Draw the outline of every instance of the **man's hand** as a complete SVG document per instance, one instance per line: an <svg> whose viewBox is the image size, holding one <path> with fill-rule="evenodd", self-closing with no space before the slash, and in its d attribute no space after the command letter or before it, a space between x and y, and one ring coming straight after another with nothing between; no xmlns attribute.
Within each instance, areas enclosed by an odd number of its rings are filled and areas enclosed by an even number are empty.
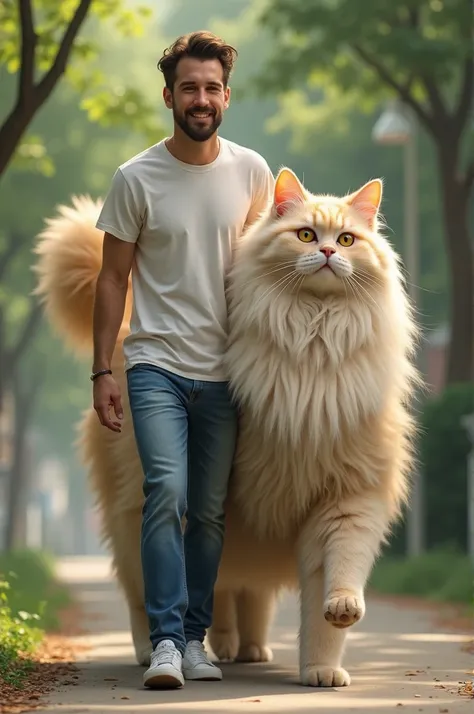
<svg viewBox="0 0 474 714"><path fill-rule="evenodd" d="M115 432L121 432L121 425L120 421L113 421L110 414L110 410L113 406L115 417L120 420L123 418L123 413L120 389L115 379L110 375L101 375L96 378L93 383L93 405L98 415L101 424Z"/></svg>

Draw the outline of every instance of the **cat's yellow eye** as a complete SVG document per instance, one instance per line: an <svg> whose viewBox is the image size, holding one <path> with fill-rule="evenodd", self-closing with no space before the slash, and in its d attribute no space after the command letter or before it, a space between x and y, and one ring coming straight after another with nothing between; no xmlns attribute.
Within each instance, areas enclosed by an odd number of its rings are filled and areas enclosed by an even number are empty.
<svg viewBox="0 0 474 714"><path fill-rule="evenodd" d="M351 247L354 242L355 238L352 234L348 233L343 233L338 237L337 242L343 247Z"/></svg>
<svg viewBox="0 0 474 714"><path fill-rule="evenodd" d="M316 240L316 235L315 231L309 228L305 228L298 230L297 234L300 241L305 242L303 243L308 243L313 241Z"/></svg>

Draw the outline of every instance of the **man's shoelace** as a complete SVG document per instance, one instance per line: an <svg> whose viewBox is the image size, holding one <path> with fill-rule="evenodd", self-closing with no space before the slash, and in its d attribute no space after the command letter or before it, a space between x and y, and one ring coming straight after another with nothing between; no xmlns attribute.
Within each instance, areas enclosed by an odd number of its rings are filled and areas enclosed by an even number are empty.
<svg viewBox="0 0 474 714"><path fill-rule="evenodd" d="M179 652L176 648L169 646L162 646L153 652L151 658L152 662L152 666L156 666L162 664L171 664L179 668L180 656Z"/></svg>
<svg viewBox="0 0 474 714"><path fill-rule="evenodd" d="M212 666L212 664L209 660L203 647L202 643L198 642L193 642L188 645L186 654L186 658L194 665L202 663Z"/></svg>

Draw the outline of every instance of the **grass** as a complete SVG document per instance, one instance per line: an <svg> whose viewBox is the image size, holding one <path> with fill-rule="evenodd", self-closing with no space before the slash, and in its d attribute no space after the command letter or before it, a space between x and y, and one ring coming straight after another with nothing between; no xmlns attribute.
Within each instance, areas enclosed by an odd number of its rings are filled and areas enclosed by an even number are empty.
<svg viewBox="0 0 474 714"><path fill-rule="evenodd" d="M474 594L474 574L472 564L468 556L462 553L446 548L431 551L420 556L412 558L387 556L381 558L373 570L369 585L373 591L385 594L408 595L416 596L439 602L472 605Z"/></svg>
<svg viewBox="0 0 474 714"><path fill-rule="evenodd" d="M43 632L38 626L39 615L20 610L17 614L12 609L9 601L10 585L9 581L0 581L0 682L17 687L21 687L22 683L33 665L31 656L43 638Z"/></svg>
<svg viewBox="0 0 474 714"><path fill-rule="evenodd" d="M32 656L44 637L45 632L59 629L59 611L70 603L69 593L64 587L57 583L55 579L52 559L44 553L31 551L21 551L0 554L0 682L19 688L33 665Z"/></svg>
<svg viewBox="0 0 474 714"><path fill-rule="evenodd" d="M0 579L8 581L11 585L8 597L11 609L16 614L20 611L40 614L39 626L48 631L54 631L60 629L59 612L70 603L70 597L66 588L56 581L54 569L54 559L46 553L39 551L26 550L9 553L0 553Z"/></svg>

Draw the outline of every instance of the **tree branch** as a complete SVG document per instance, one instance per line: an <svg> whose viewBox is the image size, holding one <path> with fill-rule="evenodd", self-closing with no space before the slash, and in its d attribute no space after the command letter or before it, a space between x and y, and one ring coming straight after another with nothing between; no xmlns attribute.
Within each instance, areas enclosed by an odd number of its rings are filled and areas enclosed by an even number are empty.
<svg viewBox="0 0 474 714"><path fill-rule="evenodd" d="M417 115L421 122L430 133L434 133L433 118L412 96L409 91L392 76L389 70L374 57L367 53L363 48L356 44L353 44L352 47L362 60L366 64L374 70L385 83L398 93L401 98Z"/></svg>
<svg viewBox="0 0 474 714"><path fill-rule="evenodd" d="M461 132L469 116L474 96L474 53L467 57L464 64L463 75L457 108L455 112L455 119L459 132Z"/></svg>
<svg viewBox="0 0 474 714"><path fill-rule="evenodd" d="M61 76L65 71L74 41L89 10L92 0L81 0L72 19L65 31L52 65L49 70L39 82L33 85L28 103L21 103L19 99L0 127L0 178L4 172L12 158L23 135L38 110L48 98ZM20 0L24 4L25 14L30 5L24 0ZM25 70L25 87L28 76ZM26 13L24 22L28 23L28 17ZM22 68L19 73L22 75ZM25 53L27 48L25 43Z"/></svg>
<svg viewBox="0 0 474 714"><path fill-rule="evenodd" d="M445 122L448 118L448 114L440 92L438 87L431 76L422 73L421 78L426 90L433 111L433 115L436 120L441 123Z"/></svg>
<svg viewBox="0 0 474 714"><path fill-rule="evenodd" d="M19 75L18 90L18 103L23 105L28 104L31 100L34 87L34 72L36 41L36 37L33 20L31 4L30 0L19 0L19 8L21 32L21 63Z"/></svg>
<svg viewBox="0 0 474 714"><path fill-rule="evenodd" d="M47 98L55 86L60 77L65 72L74 41L87 15L92 0L80 0L74 15L63 36L53 63L51 67L44 77L36 86L38 106L40 106Z"/></svg>
<svg viewBox="0 0 474 714"><path fill-rule="evenodd" d="M11 236L7 247L4 252L0 254L0 283L3 279L11 261L19 251L24 244L24 241L16 235Z"/></svg>

